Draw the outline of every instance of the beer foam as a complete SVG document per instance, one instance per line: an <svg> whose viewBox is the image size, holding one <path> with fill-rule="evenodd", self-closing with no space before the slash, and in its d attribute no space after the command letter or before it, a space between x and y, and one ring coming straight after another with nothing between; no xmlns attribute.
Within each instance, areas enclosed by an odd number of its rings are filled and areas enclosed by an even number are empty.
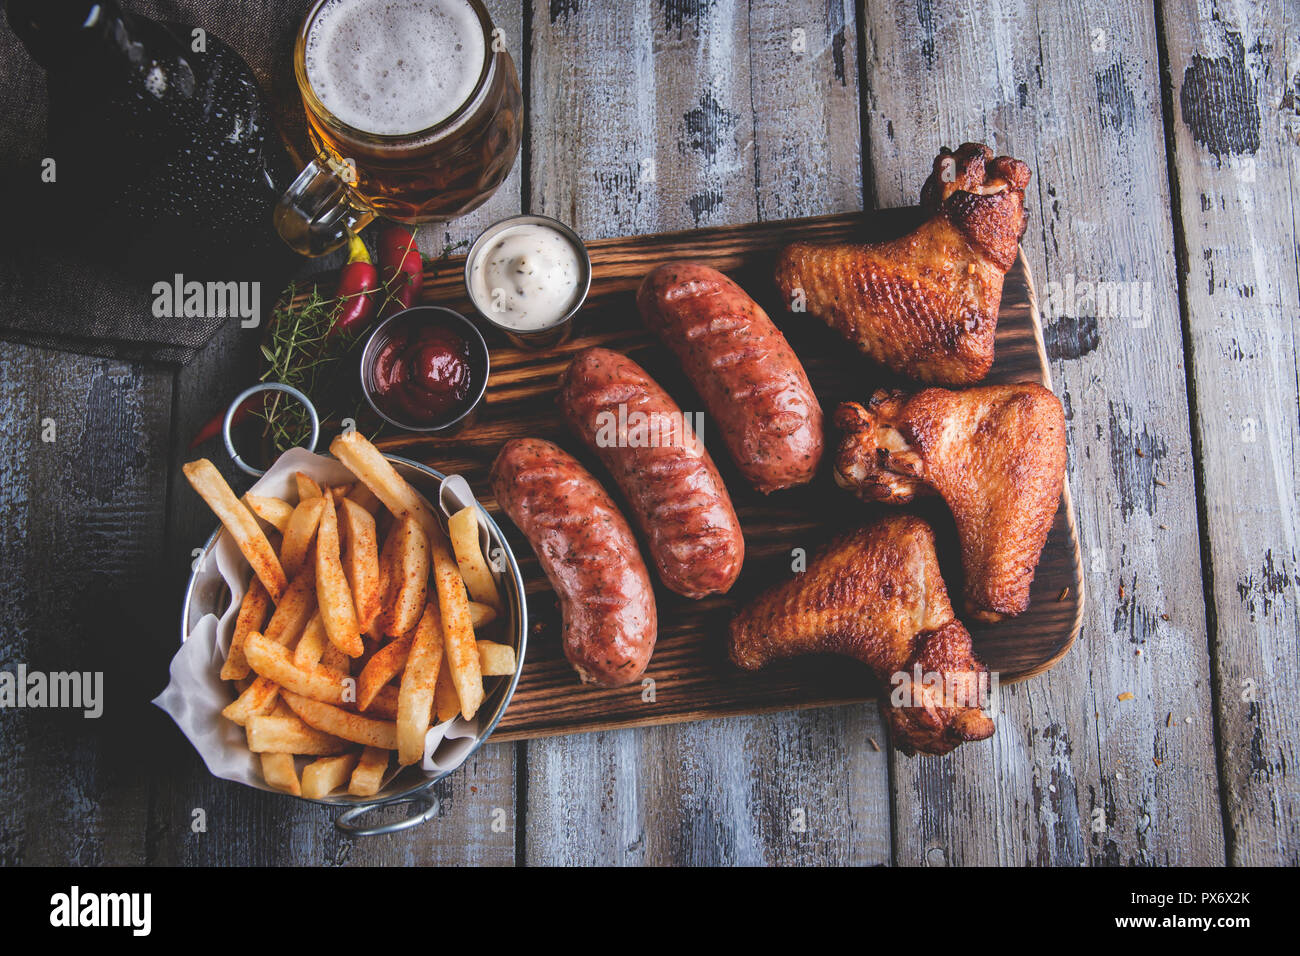
<svg viewBox="0 0 1300 956"><path fill-rule="evenodd" d="M327 110L347 125L371 133L387 135L410 134L424 130L451 116L473 93L487 54L481 24L473 9L463 0L328 0L315 15L305 46L305 65L310 86Z"/></svg>

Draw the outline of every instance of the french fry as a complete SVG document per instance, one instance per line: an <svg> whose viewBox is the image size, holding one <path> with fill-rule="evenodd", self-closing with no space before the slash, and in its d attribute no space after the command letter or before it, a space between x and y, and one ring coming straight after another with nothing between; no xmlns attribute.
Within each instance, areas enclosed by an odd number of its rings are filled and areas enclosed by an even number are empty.
<svg viewBox="0 0 1300 956"><path fill-rule="evenodd" d="M476 642L480 661L480 667L483 676L512 676L516 669L516 659L514 647L494 642L480 640Z"/></svg>
<svg viewBox="0 0 1300 956"><path fill-rule="evenodd" d="M250 492L244 495L244 502L254 515L273 526L277 531L283 534L287 527L295 506L279 498L256 495Z"/></svg>
<svg viewBox="0 0 1300 956"><path fill-rule="evenodd" d="M293 663L300 668L307 669L319 664L328 641L320 615L318 610L308 623L293 652Z"/></svg>
<svg viewBox="0 0 1300 956"><path fill-rule="evenodd" d="M476 631L496 620L498 614L497 610L488 605L470 601L469 606L471 624Z"/></svg>
<svg viewBox="0 0 1300 956"><path fill-rule="evenodd" d="M344 498L339 501L338 517L344 540L343 564L346 577L352 589L359 627L363 632L368 631L374 619L381 609L381 596L379 590L379 553L374 518L357 502Z"/></svg>
<svg viewBox="0 0 1300 956"><path fill-rule="evenodd" d="M468 720L474 716L484 697L480 665L464 583L445 537L440 534L430 541L433 558L433 577L441 616L446 661L461 704L461 713Z"/></svg>
<svg viewBox="0 0 1300 956"><path fill-rule="evenodd" d="M395 686L390 685L382 688L374 697L365 712L365 716L379 720L396 721L398 713L399 689Z"/></svg>
<svg viewBox="0 0 1300 956"><path fill-rule="evenodd" d="M347 497L359 505L373 517L383 505L370 489L366 486L364 482L358 481L353 486Z"/></svg>
<svg viewBox="0 0 1300 956"><path fill-rule="evenodd" d="M362 670L358 679L357 702L359 710L365 711L382 688L401 673L406 664L414 636L407 635L394 640L377 651L370 659Z"/></svg>
<svg viewBox="0 0 1300 956"><path fill-rule="evenodd" d="M368 439L357 430L342 433L331 442L330 450L359 480L365 484L393 515L399 518L410 517L417 521L427 538L441 533L441 528L430 507L413 487L400 477L392 465Z"/></svg>
<svg viewBox="0 0 1300 956"><path fill-rule="evenodd" d="M330 642L351 657L360 656L364 649L360 636L355 606L341 562L337 521L331 492L326 491L317 534L316 564L317 576L317 598L326 632Z"/></svg>
<svg viewBox="0 0 1300 956"><path fill-rule="evenodd" d="M294 509L284 535L280 556L282 566L291 578L301 570L310 554L311 545L316 536L318 527L325 504L325 498L318 496L303 499Z"/></svg>
<svg viewBox="0 0 1300 956"><path fill-rule="evenodd" d="M280 562L256 518L235 495L217 469L205 458L183 465L183 472L196 492L203 498L229 533L274 601L278 603L288 585L288 581Z"/></svg>
<svg viewBox="0 0 1300 956"><path fill-rule="evenodd" d="M263 752L261 756L261 762L263 778L268 785L296 796L302 796L302 791L292 754Z"/></svg>
<svg viewBox="0 0 1300 956"><path fill-rule="evenodd" d="M303 771L301 787L302 796L312 799L319 799L326 796L345 784L350 778L358 762L359 756L356 752L332 757L323 757L307 765Z"/></svg>
<svg viewBox="0 0 1300 956"><path fill-rule="evenodd" d="M307 668L296 667L288 650L254 631L245 640L245 651L250 667L261 676L281 686L281 694L286 690L321 701L338 704L345 703L345 693L349 688L339 672L319 665Z"/></svg>
<svg viewBox="0 0 1300 956"><path fill-rule="evenodd" d="M352 659L327 640L320 662L321 666L345 675L351 674Z"/></svg>
<svg viewBox="0 0 1300 956"><path fill-rule="evenodd" d="M336 502L346 497L351 492L353 485L349 483L331 486L331 491Z"/></svg>
<svg viewBox="0 0 1300 956"><path fill-rule="evenodd" d="M437 717L437 722L441 724L455 717L460 712L460 704L456 689L452 680L450 668L445 666L440 669L435 689L435 701L434 705Z"/></svg>
<svg viewBox="0 0 1300 956"><path fill-rule="evenodd" d="M378 589L379 599L379 612L374 616L366 630L367 636L378 641L386 640L382 627L382 620L386 616L383 612L389 599L390 585L392 578L392 563L393 555L387 547L387 538L384 545L387 553L381 552L379 562ZM390 530L389 538L393 537Z"/></svg>
<svg viewBox="0 0 1300 956"><path fill-rule="evenodd" d="M428 540L415 520L408 517L401 520L394 528L384 546L389 573L388 593L385 600L385 608L379 619L380 630L387 636L397 637L408 632L418 624L425 606L430 568Z"/></svg>
<svg viewBox="0 0 1300 956"><path fill-rule="evenodd" d="M309 699L287 690L282 690L285 701L303 722L328 735L368 746L389 750L396 750L396 728L393 722L375 720L354 714L332 705Z"/></svg>
<svg viewBox="0 0 1300 956"><path fill-rule="evenodd" d="M409 654L399 687L398 708L396 720L399 764L408 765L420 761L423 756L425 736L430 726L437 677L443 654L441 619L436 604L428 603L412 637Z"/></svg>
<svg viewBox="0 0 1300 956"><path fill-rule="evenodd" d="M300 502L306 499L322 496L322 488L314 479L302 472L295 472L295 482L299 497Z"/></svg>
<svg viewBox="0 0 1300 956"><path fill-rule="evenodd" d="M313 562L305 567L295 578L279 602L263 634L270 639L284 646L290 646L297 640L317 610L315 566Z"/></svg>
<svg viewBox="0 0 1300 956"><path fill-rule="evenodd" d="M298 716L287 716L263 715L251 717L246 726L249 748L253 753L287 753L307 755L333 755L347 752L353 748L347 741L313 728Z"/></svg>
<svg viewBox="0 0 1300 956"><path fill-rule="evenodd" d="M222 715L233 722L246 727L250 718L271 713L277 702L279 687L274 681L259 677L240 693L236 700L223 709Z"/></svg>
<svg viewBox="0 0 1300 956"><path fill-rule="evenodd" d="M477 509L471 506L458 511L448 519L448 532L459 570L471 598L476 602L488 605L495 610L499 610L501 606L500 596L492 572L482 553L480 541Z"/></svg>
<svg viewBox="0 0 1300 956"><path fill-rule="evenodd" d="M261 631L271 610L271 599L260 579L253 576L241 602L230 646L220 673L221 678L225 680L241 679L248 676L249 668L243 653L243 642L251 631Z"/></svg>
<svg viewBox="0 0 1300 956"><path fill-rule="evenodd" d="M348 790L349 794L356 796L373 796L378 793L389 764L390 755L388 751L366 746L352 775Z"/></svg>

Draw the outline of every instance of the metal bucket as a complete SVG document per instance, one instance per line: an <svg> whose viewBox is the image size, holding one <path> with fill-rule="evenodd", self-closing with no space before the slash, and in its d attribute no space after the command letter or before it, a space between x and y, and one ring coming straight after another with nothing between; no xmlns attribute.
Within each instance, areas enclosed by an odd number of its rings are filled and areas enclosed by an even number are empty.
<svg viewBox="0 0 1300 956"><path fill-rule="evenodd" d="M360 798L341 793L310 802L347 807L335 820L336 827L355 836L390 834L419 824L435 816L439 808L431 788L449 772L427 777L418 767L404 768L386 790L398 789L380 798ZM513 696L524 663L527 638L527 609L522 575L507 540L489 514L479 505L480 522L487 527L492 545L500 549L509 564L502 576L504 596L504 637L515 648L517 668L510 680L500 680L488 693L479 713L488 715L484 730L466 757L467 761L491 735ZM217 568L212 551L223 529L219 527L208 539L190 577L182 609L181 640L185 641L198 621L207 613L222 614L229 600L228 589ZM385 455L401 476L433 503L438 502L444 475L428 466L397 456ZM413 809L400 819L368 827L357 822L365 815L377 809L406 805ZM442 515L441 509L435 505L434 512Z"/></svg>

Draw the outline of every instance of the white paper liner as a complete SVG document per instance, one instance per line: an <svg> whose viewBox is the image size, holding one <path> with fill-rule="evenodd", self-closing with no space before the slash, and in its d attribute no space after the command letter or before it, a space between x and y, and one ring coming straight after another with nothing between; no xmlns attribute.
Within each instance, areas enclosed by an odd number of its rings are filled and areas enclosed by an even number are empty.
<svg viewBox="0 0 1300 956"><path fill-rule="evenodd" d="M202 573L214 565L231 593L230 603L220 617L209 610L197 622L170 663L170 682L152 702L169 714L196 749L212 775L270 792L284 792L268 786L262 778L259 756L249 751L244 729L221 716L221 711L234 700L233 686L218 676L232 637L240 603L251 579L251 569L229 534L223 531L199 568ZM250 490L254 494L296 501L295 473L301 471L324 485L350 484L357 479L340 462L296 447L284 453ZM485 716L483 710L470 721L457 717L429 729L421 769L430 777L441 776L459 767L478 744ZM439 510L453 511L475 503L467 482L458 476L449 476L443 486ZM359 802L379 801L408 789L415 779L406 776L401 787L392 787L392 782L406 768L390 769L378 794ZM480 534L485 554L489 554L490 533L480 520ZM358 802L342 792L330 796ZM498 585L504 589L503 575L497 571ZM299 773L309 758L299 758Z"/></svg>

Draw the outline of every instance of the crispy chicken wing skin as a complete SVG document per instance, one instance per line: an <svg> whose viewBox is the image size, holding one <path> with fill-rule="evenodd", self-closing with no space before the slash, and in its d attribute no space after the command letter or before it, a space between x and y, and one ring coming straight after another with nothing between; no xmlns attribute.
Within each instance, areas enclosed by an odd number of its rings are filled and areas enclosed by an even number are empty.
<svg viewBox="0 0 1300 956"><path fill-rule="evenodd" d="M970 635L954 615L935 555L933 531L922 519L908 515L891 515L837 539L816 555L806 570L762 593L733 620L729 634L729 653L736 666L755 671L772 661L813 653L843 654L867 664L886 688L909 686L913 697L897 707L886 696L881 705L891 725L894 744L905 752L946 753L964 741L985 739L994 733L993 721L980 711L978 689L986 669L973 656ZM941 675L943 686L930 687L913 679L919 673Z"/></svg>
<svg viewBox="0 0 1300 956"><path fill-rule="evenodd" d="M932 384L965 385L980 381L990 369L1004 276L1014 263L1025 226L1024 191L1032 174L1025 163L1008 157L995 157L984 145L967 143L954 153L943 147L921 192L921 204L929 218L913 232L892 241L861 244L792 244L781 252L775 268L776 282L788 306L797 300L796 290L802 290L805 310L825 322L877 362L917 380Z"/></svg>
<svg viewBox="0 0 1300 956"><path fill-rule="evenodd" d="M989 622L1020 614L1028 607L1031 582L1061 497L1066 461L1065 426L1062 405L1053 393L1035 382L979 387L954 392L933 387L911 395L880 389L867 404L845 403L836 412L835 423L844 431L833 468L837 483L865 500L903 504L919 494L938 493L947 503L956 521L965 573L965 612L968 617Z"/></svg>

